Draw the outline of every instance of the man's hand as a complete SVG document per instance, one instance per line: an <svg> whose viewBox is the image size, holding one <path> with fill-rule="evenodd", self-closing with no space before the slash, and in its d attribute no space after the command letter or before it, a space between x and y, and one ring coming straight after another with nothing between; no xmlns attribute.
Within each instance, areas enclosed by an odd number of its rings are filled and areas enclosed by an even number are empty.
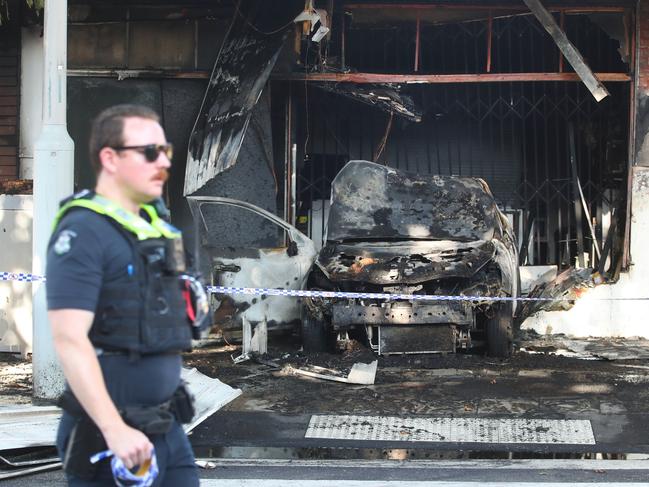
<svg viewBox="0 0 649 487"><path fill-rule="evenodd" d="M117 457L123 462L125 466L129 469L142 464L151 457L153 446L147 437L140 431L129 426L122 422L102 432L108 447L113 453Z"/></svg>

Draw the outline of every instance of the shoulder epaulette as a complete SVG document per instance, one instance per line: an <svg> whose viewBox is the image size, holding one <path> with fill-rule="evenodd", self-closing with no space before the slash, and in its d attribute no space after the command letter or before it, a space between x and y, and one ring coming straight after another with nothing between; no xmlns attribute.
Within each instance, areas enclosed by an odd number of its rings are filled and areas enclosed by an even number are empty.
<svg viewBox="0 0 649 487"><path fill-rule="evenodd" d="M59 204L59 208L64 206L71 201L79 199L92 199L94 195L94 191L88 189L84 189L77 192L61 200Z"/></svg>

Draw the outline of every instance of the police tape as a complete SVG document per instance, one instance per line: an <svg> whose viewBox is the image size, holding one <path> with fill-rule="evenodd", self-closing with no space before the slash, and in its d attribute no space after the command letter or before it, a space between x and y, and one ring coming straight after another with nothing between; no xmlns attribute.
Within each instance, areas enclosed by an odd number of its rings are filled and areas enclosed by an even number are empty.
<svg viewBox="0 0 649 487"><path fill-rule="evenodd" d="M495 296L465 295L437 295L415 294L383 293L353 292L285 289L279 288L261 288L214 286L206 286L206 292L217 294L237 294L263 296L334 298L361 299L372 299L388 301L459 301L482 302L525 301L533 302L544 301L574 301L576 297L525 297ZM20 273L0 272L0 281L45 282L47 277L26 273ZM647 301L649 297L616 297L614 298L597 298L598 301Z"/></svg>
<svg viewBox="0 0 649 487"><path fill-rule="evenodd" d="M329 298L370 299L393 301L469 301L473 302L512 301L574 301L575 298L512 297L506 296L481 296L459 295L431 295L353 292L307 290L300 290L269 288L252 288L238 287L208 286L206 291L217 294L240 294L266 296L306 297Z"/></svg>
<svg viewBox="0 0 649 487"><path fill-rule="evenodd" d="M47 279L43 276L40 276L27 273L18 273L4 272L0 272L0 281L14 281L29 282L44 281Z"/></svg>

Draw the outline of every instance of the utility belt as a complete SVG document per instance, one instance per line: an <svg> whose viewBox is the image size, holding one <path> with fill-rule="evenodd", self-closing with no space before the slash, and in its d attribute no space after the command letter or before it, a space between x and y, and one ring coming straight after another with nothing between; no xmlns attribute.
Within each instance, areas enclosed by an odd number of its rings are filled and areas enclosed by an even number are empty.
<svg viewBox="0 0 649 487"><path fill-rule="evenodd" d="M101 357L112 357L119 356L128 358L129 362L132 363L144 357L151 357L153 356L158 357L166 355L177 355L181 353L181 351L172 350L164 352L146 353L142 353L134 351L130 351L122 349L102 348L95 347L95 352L98 358Z"/></svg>
<svg viewBox="0 0 649 487"><path fill-rule="evenodd" d="M68 473L85 480L90 480L94 478L99 465L90 463L90 457L96 453L104 450L108 447L99 429L85 411L72 392L67 389L57 400L57 405L75 418L76 422L68 438L63 459L63 468ZM129 406L119 409L120 414L125 423L149 436L169 433L175 420L183 424L189 423L195 415L194 398L182 382L170 400L155 406Z"/></svg>

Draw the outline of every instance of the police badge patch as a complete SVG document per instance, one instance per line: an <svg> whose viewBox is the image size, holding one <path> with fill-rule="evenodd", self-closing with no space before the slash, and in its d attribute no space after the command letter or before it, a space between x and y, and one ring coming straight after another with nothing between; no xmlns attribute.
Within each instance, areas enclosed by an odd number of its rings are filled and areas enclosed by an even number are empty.
<svg viewBox="0 0 649 487"><path fill-rule="evenodd" d="M71 249L72 241L77 235L75 231L69 230L62 230L59 235L53 247L54 251L57 255L61 255L67 253Z"/></svg>

